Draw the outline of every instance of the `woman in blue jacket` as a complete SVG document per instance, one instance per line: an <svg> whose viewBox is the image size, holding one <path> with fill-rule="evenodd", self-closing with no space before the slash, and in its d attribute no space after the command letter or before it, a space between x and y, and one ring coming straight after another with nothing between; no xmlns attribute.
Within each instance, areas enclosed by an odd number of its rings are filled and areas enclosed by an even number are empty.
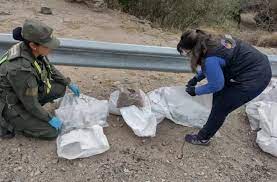
<svg viewBox="0 0 277 182"><path fill-rule="evenodd" d="M196 74L187 84L186 92L192 96L207 94L213 94L213 99L212 108L208 120L201 130L196 134L189 134L185 136L185 141L198 145L207 145L211 139L222 125L227 115L239 107L248 102L256 97L266 88L270 81L272 76L270 64L267 56L262 53L253 47L240 40L232 38L230 35L222 37L214 37L201 30L191 30L184 33L181 37L181 39L177 46L177 50L183 55L187 55L191 56L191 68ZM196 86L196 84L205 78L208 80L207 84L200 86ZM198 66L201 67L201 71L196 71Z"/></svg>

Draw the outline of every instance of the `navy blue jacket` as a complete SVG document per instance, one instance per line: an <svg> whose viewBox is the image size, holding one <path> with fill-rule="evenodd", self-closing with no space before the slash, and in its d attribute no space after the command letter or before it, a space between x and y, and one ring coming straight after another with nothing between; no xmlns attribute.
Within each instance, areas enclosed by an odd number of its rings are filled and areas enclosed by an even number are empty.
<svg viewBox="0 0 277 182"><path fill-rule="evenodd" d="M232 39L231 44L226 44L230 42L229 39L222 39L215 48L209 49L204 57L204 64L202 67L202 72L196 76L199 81L206 77L208 80L208 84L196 88L196 94L199 95L218 92L225 87L231 86L235 86L240 89L246 91L253 90L253 92L259 92L259 83L263 83L272 77L271 69L269 61L266 55L265 55L256 49L252 46L248 44L236 39Z"/></svg>

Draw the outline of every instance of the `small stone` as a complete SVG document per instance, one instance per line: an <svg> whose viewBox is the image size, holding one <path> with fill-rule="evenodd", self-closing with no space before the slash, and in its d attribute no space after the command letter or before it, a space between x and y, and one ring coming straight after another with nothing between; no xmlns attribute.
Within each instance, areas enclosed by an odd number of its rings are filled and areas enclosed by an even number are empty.
<svg viewBox="0 0 277 182"><path fill-rule="evenodd" d="M80 162L78 165L81 169L83 166Z"/></svg>
<svg viewBox="0 0 277 182"><path fill-rule="evenodd" d="M124 169L124 173L129 173L131 171L125 168Z"/></svg>
<svg viewBox="0 0 277 182"><path fill-rule="evenodd" d="M34 172L32 171L30 174L31 178L32 177L34 176Z"/></svg>
<svg viewBox="0 0 277 182"><path fill-rule="evenodd" d="M58 162L58 160L56 159L52 161L52 164L57 164Z"/></svg>
<svg viewBox="0 0 277 182"><path fill-rule="evenodd" d="M40 170L37 170L34 174L34 176L36 176L40 174L41 174Z"/></svg>
<svg viewBox="0 0 277 182"><path fill-rule="evenodd" d="M93 80L97 80L99 77L98 76L94 76L93 79Z"/></svg>
<svg viewBox="0 0 277 182"><path fill-rule="evenodd" d="M66 172L66 169L65 168L61 168L62 173L63 172Z"/></svg>
<svg viewBox="0 0 277 182"><path fill-rule="evenodd" d="M1 10L0 15L4 15L2 16L7 15L12 15L11 12L7 11L2 11Z"/></svg>
<svg viewBox="0 0 277 182"><path fill-rule="evenodd" d="M20 165L17 169L20 171L23 169Z"/></svg>
<svg viewBox="0 0 277 182"><path fill-rule="evenodd" d="M167 146L168 144L168 142L167 141L163 141L162 144L162 146Z"/></svg>
<svg viewBox="0 0 277 182"><path fill-rule="evenodd" d="M52 15L53 14L51 8L47 7L41 7L40 13L43 14L48 15Z"/></svg>
<svg viewBox="0 0 277 182"><path fill-rule="evenodd" d="M206 175L205 174L204 172L199 172L201 173L197 173L197 175L202 176Z"/></svg>
<svg viewBox="0 0 277 182"><path fill-rule="evenodd" d="M177 156L178 159L183 159L183 154L180 154L178 155Z"/></svg>
<svg viewBox="0 0 277 182"><path fill-rule="evenodd" d="M116 81L112 84L115 86L118 86L122 83L120 81Z"/></svg>

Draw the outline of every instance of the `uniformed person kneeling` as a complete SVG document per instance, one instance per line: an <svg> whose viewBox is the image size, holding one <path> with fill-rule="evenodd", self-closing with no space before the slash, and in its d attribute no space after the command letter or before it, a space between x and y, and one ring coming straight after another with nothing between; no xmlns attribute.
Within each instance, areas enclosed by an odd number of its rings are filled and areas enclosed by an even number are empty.
<svg viewBox="0 0 277 182"><path fill-rule="evenodd" d="M70 83L70 79L63 76L53 65L49 63L47 56L52 50L58 47L60 43L59 40L52 35L53 29L41 22L34 20L26 20L23 27L18 27L13 30L13 36L15 40L21 41L15 45L0 58L0 112L2 113L0 119L1 128L0 137L5 138L11 138L17 133L21 133L26 136L44 139L52 139L56 138L63 122L58 118L53 116L42 107L43 105L56 99L64 96L66 89L66 85L77 96L79 96L80 91L77 85Z"/></svg>

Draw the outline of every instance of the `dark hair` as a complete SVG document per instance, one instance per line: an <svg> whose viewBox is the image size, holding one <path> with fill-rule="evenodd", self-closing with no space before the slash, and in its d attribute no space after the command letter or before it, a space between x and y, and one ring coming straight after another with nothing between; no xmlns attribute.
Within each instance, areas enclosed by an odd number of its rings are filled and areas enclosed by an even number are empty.
<svg viewBox="0 0 277 182"><path fill-rule="evenodd" d="M186 49L191 50L196 46L197 42L201 38L209 36L206 32L205 32L201 30L198 29L194 30L189 30L183 33L179 42L177 46L177 49L180 53L181 49Z"/></svg>
<svg viewBox="0 0 277 182"><path fill-rule="evenodd" d="M14 29L13 30L13 38L14 40L23 41L29 48L29 43L32 41L29 41L23 38L22 33L22 27L18 27ZM40 45L36 43L34 42L33 42L34 44L38 45Z"/></svg>
<svg viewBox="0 0 277 182"><path fill-rule="evenodd" d="M201 30L197 29L195 30L189 30L183 33L177 47L178 52L182 53L182 49L187 49L192 51L191 58L191 65L192 71L196 71L197 66L199 65L203 65L204 58L203 60L203 58L206 53L207 53L208 49L212 48L217 46L217 40L209 34Z"/></svg>
<svg viewBox="0 0 277 182"><path fill-rule="evenodd" d="M22 27L18 27L14 29L13 30L12 35L13 33L13 39L16 40L20 41L24 41L24 39L22 35Z"/></svg>

